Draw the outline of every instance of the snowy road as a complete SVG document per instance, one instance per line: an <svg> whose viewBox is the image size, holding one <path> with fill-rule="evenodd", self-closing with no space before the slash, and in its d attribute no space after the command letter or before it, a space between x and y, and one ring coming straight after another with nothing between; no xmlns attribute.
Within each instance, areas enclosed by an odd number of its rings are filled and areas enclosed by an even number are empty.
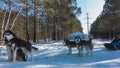
<svg viewBox="0 0 120 68"><path fill-rule="evenodd" d="M96 67L98 68L99 67L111 68L114 67L120 67L120 50L114 51L110 51L106 49L103 45L94 45L94 49L93 56L88 56L84 54L84 56L83 57L79 57L77 54L77 52L78 52L76 48L73 48L73 54L71 55L67 55L68 49L67 51L67 47L63 46L50 46L46 44L42 45L42 44L36 46L40 49L38 51L34 51L33 53L34 57L34 61L30 62L32 61L22 62L7 62L7 56L0 56L0 68L42 68L40 67L45 68L72 68L89 67L89 68Z"/></svg>

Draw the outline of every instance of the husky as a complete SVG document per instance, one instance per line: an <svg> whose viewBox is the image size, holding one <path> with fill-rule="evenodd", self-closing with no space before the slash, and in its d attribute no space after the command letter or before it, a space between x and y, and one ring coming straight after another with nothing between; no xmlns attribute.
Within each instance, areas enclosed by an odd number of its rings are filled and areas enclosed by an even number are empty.
<svg viewBox="0 0 120 68"><path fill-rule="evenodd" d="M81 47L82 54L81 55L83 54L83 48L85 48L87 52L86 55L88 55L92 56L93 50L92 38L89 38L89 40L80 40L80 45L82 45L82 49Z"/></svg>
<svg viewBox="0 0 120 68"><path fill-rule="evenodd" d="M17 59L20 60L21 59L25 61L29 58L28 57L27 53L29 53L31 56L31 60L33 60L32 57L32 49L37 50L38 50L38 49L32 46L31 43L28 42L23 40L16 37L14 33L10 30L6 30L3 34L3 37L7 48L8 54L8 60L10 61L14 61L14 63Z"/></svg>
<svg viewBox="0 0 120 68"><path fill-rule="evenodd" d="M74 41L70 41L67 39L64 40L65 44L65 46L69 47L68 48L68 52L69 50L68 55L71 55L72 53L72 48L76 47L78 51L78 55L81 56L81 49L82 51L81 46L80 44L79 46L80 42L80 37L75 37Z"/></svg>

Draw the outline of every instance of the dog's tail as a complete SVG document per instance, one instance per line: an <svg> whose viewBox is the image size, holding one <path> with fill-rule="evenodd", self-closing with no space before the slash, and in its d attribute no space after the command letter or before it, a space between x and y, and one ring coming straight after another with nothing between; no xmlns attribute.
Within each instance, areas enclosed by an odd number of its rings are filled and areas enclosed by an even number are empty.
<svg viewBox="0 0 120 68"><path fill-rule="evenodd" d="M39 49L33 46L32 47L33 50L37 50Z"/></svg>

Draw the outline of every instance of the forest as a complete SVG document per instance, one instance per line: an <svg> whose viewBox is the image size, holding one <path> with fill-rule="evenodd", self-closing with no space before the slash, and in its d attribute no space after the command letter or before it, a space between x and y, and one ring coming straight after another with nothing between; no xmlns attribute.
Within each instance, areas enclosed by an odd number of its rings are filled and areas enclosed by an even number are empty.
<svg viewBox="0 0 120 68"><path fill-rule="evenodd" d="M78 31L82 32L83 30L81 26L81 22L78 20L77 16L79 16L82 12L80 7L77 7L77 3L76 0L0 0L0 30L1 30L0 34L2 38L2 30L9 29L12 27L12 29L16 35L18 37L28 41L31 40L35 42L41 39L46 39L46 38L54 40L59 40L63 39L69 34L73 32ZM4 29L3 27L4 25ZM6 26L7 25L9 26Z"/></svg>
<svg viewBox="0 0 120 68"><path fill-rule="evenodd" d="M91 26L91 30L90 33L96 38L104 38L111 39L116 35L120 35L120 27L119 29L120 25L120 0L105 0L105 3L103 7L103 11L101 13L94 22Z"/></svg>

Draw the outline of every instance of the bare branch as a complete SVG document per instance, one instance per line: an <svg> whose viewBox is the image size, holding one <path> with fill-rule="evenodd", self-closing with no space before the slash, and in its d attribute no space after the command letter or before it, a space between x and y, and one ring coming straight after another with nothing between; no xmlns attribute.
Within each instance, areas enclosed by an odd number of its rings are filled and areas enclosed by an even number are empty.
<svg viewBox="0 0 120 68"><path fill-rule="evenodd" d="M2 25L1 36L1 41L3 37L4 27L5 23L5 19L7 11L6 9L4 16Z"/></svg>
<svg viewBox="0 0 120 68"><path fill-rule="evenodd" d="M2 26L2 31L4 31L5 19L7 11L6 9L4 16Z"/></svg>
<svg viewBox="0 0 120 68"><path fill-rule="evenodd" d="M10 7L9 15L7 21L7 25L6 23L5 30L9 29L8 28L8 26L11 14L12 8L12 4Z"/></svg>
<svg viewBox="0 0 120 68"><path fill-rule="evenodd" d="M13 29L15 22L22 9L24 7L21 7L14 20L10 29L11 31Z"/></svg>

